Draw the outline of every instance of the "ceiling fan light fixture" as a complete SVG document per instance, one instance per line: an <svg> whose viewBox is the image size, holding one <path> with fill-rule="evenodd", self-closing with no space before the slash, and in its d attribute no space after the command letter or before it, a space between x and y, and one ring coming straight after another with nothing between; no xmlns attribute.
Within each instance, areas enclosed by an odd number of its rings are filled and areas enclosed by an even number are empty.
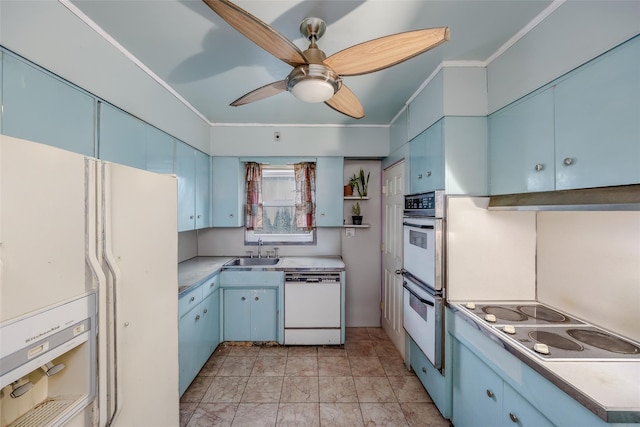
<svg viewBox="0 0 640 427"><path fill-rule="evenodd" d="M311 103L319 103L329 100L340 88L340 81L336 73L329 68L321 64L305 64L297 67L291 72L287 78L287 85L288 89L295 97L304 102Z"/></svg>

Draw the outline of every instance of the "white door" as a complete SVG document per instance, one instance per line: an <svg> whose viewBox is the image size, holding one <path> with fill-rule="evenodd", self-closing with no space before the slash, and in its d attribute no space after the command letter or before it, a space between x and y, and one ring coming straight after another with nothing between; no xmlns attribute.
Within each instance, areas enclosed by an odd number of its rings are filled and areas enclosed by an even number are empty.
<svg viewBox="0 0 640 427"><path fill-rule="evenodd" d="M404 198L404 161L384 170L383 209L383 307L383 327L404 358L405 350L405 335L403 327L403 277L395 272L403 267L403 220Z"/></svg>

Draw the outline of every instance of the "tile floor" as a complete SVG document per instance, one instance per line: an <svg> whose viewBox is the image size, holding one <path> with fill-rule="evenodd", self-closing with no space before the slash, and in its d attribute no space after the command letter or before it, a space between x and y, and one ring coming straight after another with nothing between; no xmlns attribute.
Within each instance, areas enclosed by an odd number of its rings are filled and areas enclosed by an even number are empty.
<svg viewBox="0 0 640 427"><path fill-rule="evenodd" d="M382 328L346 328L346 345L333 347L311 346L263 347L219 346L180 400L180 426L297 426L450 426L449 422L442 417L414 373L407 370L399 353Z"/></svg>

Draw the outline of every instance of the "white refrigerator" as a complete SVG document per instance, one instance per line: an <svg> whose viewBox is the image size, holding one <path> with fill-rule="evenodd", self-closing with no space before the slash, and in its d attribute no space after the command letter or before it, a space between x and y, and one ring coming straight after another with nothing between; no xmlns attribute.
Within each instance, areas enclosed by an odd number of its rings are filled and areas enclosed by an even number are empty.
<svg viewBox="0 0 640 427"><path fill-rule="evenodd" d="M27 425L118 426L175 426L179 424L177 278L177 184L174 176L160 175L79 155L49 146L0 135L0 427Z"/></svg>

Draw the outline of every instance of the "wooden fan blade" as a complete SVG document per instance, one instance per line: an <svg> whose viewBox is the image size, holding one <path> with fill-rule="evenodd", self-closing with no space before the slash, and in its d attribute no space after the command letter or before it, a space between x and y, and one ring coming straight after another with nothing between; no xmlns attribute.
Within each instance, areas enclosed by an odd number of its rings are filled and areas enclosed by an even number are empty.
<svg viewBox="0 0 640 427"><path fill-rule="evenodd" d="M230 25L250 40L279 59L294 67L308 62L300 49L283 35L267 24L231 2L226 0L203 0L210 8Z"/></svg>
<svg viewBox="0 0 640 427"><path fill-rule="evenodd" d="M344 83L341 88L335 93L333 97L326 101L325 104L337 111L350 117L357 119L364 117L364 110L360 102L356 96Z"/></svg>
<svg viewBox="0 0 640 427"><path fill-rule="evenodd" d="M239 106L261 100L280 93L287 90L287 83L284 79L264 86L250 92L239 98L230 104L232 106Z"/></svg>
<svg viewBox="0 0 640 427"><path fill-rule="evenodd" d="M441 44L449 39L449 27L443 27L405 32L376 39L353 46L336 53L322 61L341 76L359 75L374 72L395 65L418 55Z"/></svg>

